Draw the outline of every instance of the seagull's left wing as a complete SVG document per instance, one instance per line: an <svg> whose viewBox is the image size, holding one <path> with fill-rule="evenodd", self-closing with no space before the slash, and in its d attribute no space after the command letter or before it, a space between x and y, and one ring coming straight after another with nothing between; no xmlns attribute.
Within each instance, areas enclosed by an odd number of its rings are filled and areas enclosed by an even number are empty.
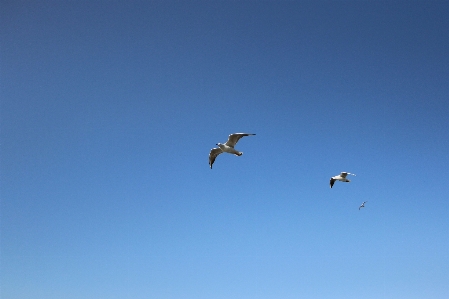
<svg viewBox="0 0 449 299"><path fill-rule="evenodd" d="M225 143L227 146L234 147L241 138L246 136L255 135L257 134L243 133L233 133L235 134L230 134L226 143Z"/></svg>
<svg viewBox="0 0 449 299"><path fill-rule="evenodd" d="M209 163L211 170L212 168L212 166L217 156L223 152L220 148L215 148L211 149L209 156Z"/></svg>

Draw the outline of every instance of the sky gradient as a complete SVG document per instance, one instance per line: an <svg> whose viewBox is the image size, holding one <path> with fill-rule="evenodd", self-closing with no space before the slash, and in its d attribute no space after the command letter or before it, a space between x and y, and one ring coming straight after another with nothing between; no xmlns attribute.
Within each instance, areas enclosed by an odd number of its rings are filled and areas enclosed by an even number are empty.
<svg viewBox="0 0 449 299"><path fill-rule="evenodd" d="M449 297L449 184L449 1L0 1L1 166L1 297L6 299L37 298L136 298L224 298L347 298L426 298L441 299ZM225 154L218 156L211 171L207 162L210 149L234 132L256 133L239 141L235 148L245 153L241 157ZM329 179L343 170L356 174L349 183L336 182L330 190ZM357 210L362 201L367 201L364 210Z"/></svg>

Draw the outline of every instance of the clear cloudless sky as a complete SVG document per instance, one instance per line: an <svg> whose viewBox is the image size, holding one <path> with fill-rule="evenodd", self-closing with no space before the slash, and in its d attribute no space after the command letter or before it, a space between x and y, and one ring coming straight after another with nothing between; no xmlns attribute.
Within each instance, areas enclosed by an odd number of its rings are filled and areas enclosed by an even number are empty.
<svg viewBox="0 0 449 299"><path fill-rule="evenodd" d="M0 1L1 167L1 297L6 299L39 298L47 299L182 298L190 299L367 298L449 298L449 1ZM219 155L211 171L208 164L209 150L236 131L258 134L241 139L235 148L245 153L240 157L227 154ZM350 183L336 182L331 190L328 179L342 171L355 173ZM365 209L357 209L363 201L367 201Z"/></svg>

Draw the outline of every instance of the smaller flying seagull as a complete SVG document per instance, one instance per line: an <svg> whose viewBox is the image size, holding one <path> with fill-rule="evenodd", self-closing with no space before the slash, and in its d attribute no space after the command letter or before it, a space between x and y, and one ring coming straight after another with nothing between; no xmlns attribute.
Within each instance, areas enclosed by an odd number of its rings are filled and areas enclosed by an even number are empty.
<svg viewBox="0 0 449 299"><path fill-rule="evenodd" d="M368 201L364 201L360 206L359 209L360 211L360 209L365 207L365 203Z"/></svg>
<svg viewBox="0 0 449 299"><path fill-rule="evenodd" d="M243 133L233 133L235 134L230 134L226 143L222 144L221 143L217 143L218 148L212 148L209 155L209 164L211 169L214 162L217 156L224 152L227 153L233 154L237 156L240 156L244 153L238 151L234 149L234 147L241 138L246 136L255 135L257 134Z"/></svg>
<svg viewBox="0 0 449 299"><path fill-rule="evenodd" d="M343 182L350 182L350 180L345 177L349 174L350 174L355 176L356 175L351 173L345 172L341 172L341 174L336 176L331 177L330 182L330 188L332 188L336 180Z"/></svg>

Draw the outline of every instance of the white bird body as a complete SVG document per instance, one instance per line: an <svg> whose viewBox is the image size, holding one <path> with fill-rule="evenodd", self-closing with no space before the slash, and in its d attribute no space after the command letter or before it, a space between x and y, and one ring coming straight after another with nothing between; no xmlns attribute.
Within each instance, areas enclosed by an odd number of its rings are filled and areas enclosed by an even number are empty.
<svg viewBox="0 0 449 299"><path fill-rule="evenodd" d="M347 172L341 172L339 175L331 177L330 182L330 188L332 188L336 180L343 182L350 182L350 180L345 177L349 174L356 176L357 175Z"/></svg>
<svg viewBox="0 0 449 299"><path fill-rule="evenodd" d="M226 145L226 144L217 143L218 147L224 152L232 154L239 156L240 156L244 153L238 151L234 149L234 147Z"/></svg>
<svg viewBox="0 0 449 299"><path fill-rule="evenodd" d="M228 153L233 154L237 156L241 156L244 152L237 151L234 147L241 138L247 136L255 135L257 134L245 133L233 133L235 134L230 134L226 143L222 144L223 143L217 143L218 148L212 148L209 155L209 163L211 170L216 157L222 153Z"/></svg>

